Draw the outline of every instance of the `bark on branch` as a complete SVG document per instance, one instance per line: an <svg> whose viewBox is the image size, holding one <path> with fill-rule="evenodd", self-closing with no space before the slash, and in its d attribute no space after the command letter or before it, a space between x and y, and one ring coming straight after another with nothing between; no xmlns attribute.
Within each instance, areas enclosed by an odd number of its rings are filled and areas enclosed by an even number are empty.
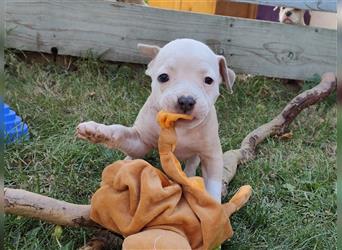
<svg viewBox="0 0 342 250"><path fill-rule="evenodd" d="M256 146L260 143L267 137L273 135L279 135L283 134L294 119L302 110L310 106L319 102L331 94L336 89L337 81L334 73L326 73L322 75L321 82L316 86L298 95L288 103L281 113L268 123L264 124L248 134L242 142L240 149L230 150L223 154L224 163L223 192L227 192L227 187L232 178L235 176L237 166L242 163L252 160L255 156Z"/></svg>
<svg viewBox="0 0 342 250"><path fill-rule="evenodd" d="M89 219L90 205L82 205L74 204L52 198L27 191L19 189L4 188L4 209L5 213L29 217L49 222L54 224L75 227L99 227L99 225Z"/></svg>

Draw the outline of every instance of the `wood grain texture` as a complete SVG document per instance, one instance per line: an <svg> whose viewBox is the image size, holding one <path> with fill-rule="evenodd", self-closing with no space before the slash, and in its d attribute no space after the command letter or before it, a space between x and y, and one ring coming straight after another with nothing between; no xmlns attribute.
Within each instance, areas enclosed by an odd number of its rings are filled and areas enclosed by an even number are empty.
<svg viewBox="0 0 342 250"><path fill-rule="evenodd" d="M207 44L218 54L224 55L232 68L237 72L294 79L304 79L316 73L321 74L329 71L336 72L336 31L332 30L288 25L283 24L229 17L208 15L158 9L149 7L97 0L88 1L34 0L12 0L7 2L6 15L6 47L32 51L50 52L52 47L58 48L58 53L63 55L84 56L90 51L105 60L139 63L147 63L148 59L139 54L137 48L138 43L154 44L161 46L174 39L187 37L202 41Z"/></svg>
<svg viewBox="0 0 342 250"><path fill-rule="evenodd" d="M337 12L336 4L336 0L306 0L302 1L284 0L232 0L230 1L238 2L249 3L265 5L276 6L281 6L297 8L317 11L336 12Z"/></svg>

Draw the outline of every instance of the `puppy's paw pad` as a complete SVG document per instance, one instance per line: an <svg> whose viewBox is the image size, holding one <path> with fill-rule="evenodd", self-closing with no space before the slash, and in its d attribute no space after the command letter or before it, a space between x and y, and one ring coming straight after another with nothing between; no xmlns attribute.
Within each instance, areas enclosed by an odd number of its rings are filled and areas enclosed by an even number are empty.
<svg viewBox="0 0 342 250"><path fill-rule="evenodd" d="M105 138L105 134L103 132L105 129L105 125L99 124L95 122L91 121L89 122L80 123L77 127L76 130L76 137L83 139L89 140L93 142L97 142L104 139Z"/></svg>

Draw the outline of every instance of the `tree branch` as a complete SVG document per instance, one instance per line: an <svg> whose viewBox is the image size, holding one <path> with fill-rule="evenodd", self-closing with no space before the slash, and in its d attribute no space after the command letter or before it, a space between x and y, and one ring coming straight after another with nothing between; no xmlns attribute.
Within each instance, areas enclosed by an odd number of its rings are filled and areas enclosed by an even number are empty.
<svg viewBox="0 0 342 250"><path fill-rule="evenodd" d="M334 73L326 73L322 75L321 82L316 86L298 95L288 103L286 107L282 111L282 112L271 121L259 127L247 135L240 145L242 146L238 149L228 151L223 154L224 164L224 171L223 180L224 184L223 189L223 193L226 193L228 184L235 175L236 171L238 165L254 159L255 155L256 146L269 136L283 134L288 128L291 123L300 112L304 109L319 102L331 94L337 88L336 78Z"/></svg>
<svg viewBox="0 0 342 250"><path fill-rule="evenodd" d="M101 227L93 221L89 218L90 209L90 205L81 205L69 203L27 191L19 189L4 188L4 207L5 213L35 218L41 220L49 222L54 224L75 227Z"/></svg>

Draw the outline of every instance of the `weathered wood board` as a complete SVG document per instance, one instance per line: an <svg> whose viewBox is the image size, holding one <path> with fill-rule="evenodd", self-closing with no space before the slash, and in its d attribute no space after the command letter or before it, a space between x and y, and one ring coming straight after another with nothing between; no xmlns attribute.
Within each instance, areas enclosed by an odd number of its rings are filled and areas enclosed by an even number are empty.
<svg viewBox="0 0 342 250"><path fill-rule="evenodd" d="M301 1L297 0L298 1L288 0L233 0L231 1L238 2L257 4L275 6L280 6L291 7L295 8L311 10L315 11L336 12L337 12L336 1L337 0L305 0Z"/></svg>
<svg viewBox="0 0 342 250"><path fill-rule="evenodd" d="M305 79L316 73L320 74L329 71L336 72L336 31L316 28L287 25L275 23L237 18L164 10L141 6L97 0L88 1L84 0L65 1L57 0L9 0L6 7L6 47L32 51L50 52L52 47L58 48L58 54L78 56L85 56L90 50L95 54L106 60L139 63L147 63L147 59L138 53L137 43L157 44L161 46L174 39L187 37L202 41L209 45L216 53L224 55L233 69L238 72L294 79Z"/></svg>

